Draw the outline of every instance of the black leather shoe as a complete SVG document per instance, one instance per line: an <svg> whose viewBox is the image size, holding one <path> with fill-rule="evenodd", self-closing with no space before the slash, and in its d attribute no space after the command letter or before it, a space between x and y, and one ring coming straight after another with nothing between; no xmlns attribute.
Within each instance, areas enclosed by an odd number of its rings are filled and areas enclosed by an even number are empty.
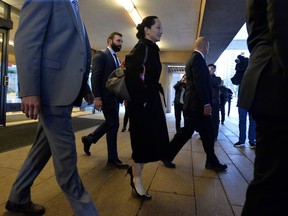
<svg viewBox="0 0 288 216"><path fill-rule="evenodd" d="M176 168L176 165L173 163L171 163L173 162L167 159L164 160L161 160L165 167L170 168Z"/></svg>
<svg viewBox="0 0 288 216"><path fill-rule="evenodd" d="M217 171L222 171L226 169L227 169L227 165L223 164L225 165L218 163L220 164L214 164L207 162L206 163L205 168L207 169L211 169Z"/></svg>
<svg viewBox="0 0 288 216"><path fill-rule="evenodd" d="M108 159L107 165L115 168L122 169L128 169L129 167L129 165L123 162L118 159L118 160L113 161L109 160Z"/></svg>
<svg viewBox="0 0 288 216"><path fill-rule="evenodd" d="M83 145L84 143L84 151L87 156L90 156L91 155L90 151L90 147L92 144L92 143L88 141L86 136L82 136L81 140L82 140Z"/></svg>
<svg viewBox="0 0 288 216"><path fill-rule="evenodd" d="M39 216L44 214L45 212L45 208L42 206L38 204L34 204L33 202L30 202L26 204L17 204L10 201L7 201L5 208L9 211L12 212L22 213L26 215L32 216Z"/></svg>

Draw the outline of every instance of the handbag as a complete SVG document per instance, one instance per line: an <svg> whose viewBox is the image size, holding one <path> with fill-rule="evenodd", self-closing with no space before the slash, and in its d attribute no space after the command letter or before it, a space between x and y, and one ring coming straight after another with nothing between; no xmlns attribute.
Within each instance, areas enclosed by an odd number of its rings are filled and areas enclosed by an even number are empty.
<svg viewBox="0 0 288 216"><path fill-rule="evenodd" d="M109 91L122 98L126 100L131 101L130 95L127 88L125 80L125 76L126 68L122 66L114 70L109 76L106 83L106 87Z"/></svg>
<svg viewBox="0 0 288 216"><path fill-rule="evenodd" d="M125 100L131 101L131 98L126 85L125 78L126 69L124 65L121 65L121 67L115 69L109 76L106 83L106 87L109 91L122 98ZM144 64L145 64L147 57L148 53L148 49L146 45L145 57L144 55L143 65Z"/></svg>

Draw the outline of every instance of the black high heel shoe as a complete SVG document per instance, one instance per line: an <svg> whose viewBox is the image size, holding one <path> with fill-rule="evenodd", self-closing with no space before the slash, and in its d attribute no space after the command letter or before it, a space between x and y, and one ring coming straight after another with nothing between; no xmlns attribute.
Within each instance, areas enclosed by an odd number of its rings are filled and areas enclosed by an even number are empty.
<svg viewBox="0 0 288 216"><path fill-rule="evenodd" d="M137 191L134 184L133 180L133 176L132 167L130 166L127 170L127 174L126 172L125 177L128 173L130 176L130 185L132 189L132 193L133 191L134 190L137 195L137 197L141 200L151 200L152 196L150 194L146 193L144 195L140 195Z"/></svg>

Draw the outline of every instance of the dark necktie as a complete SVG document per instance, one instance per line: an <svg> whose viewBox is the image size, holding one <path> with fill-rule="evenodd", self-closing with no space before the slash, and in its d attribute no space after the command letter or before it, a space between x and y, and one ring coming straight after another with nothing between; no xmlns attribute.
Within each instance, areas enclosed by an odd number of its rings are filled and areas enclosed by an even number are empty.
<svg viewBox="0 0 288 216"><path fill-rule="evenodd" d="M115 59L116 64L116 68L120 67L119 66L119 62L116 54L114 53L113 55Z"/></svg>

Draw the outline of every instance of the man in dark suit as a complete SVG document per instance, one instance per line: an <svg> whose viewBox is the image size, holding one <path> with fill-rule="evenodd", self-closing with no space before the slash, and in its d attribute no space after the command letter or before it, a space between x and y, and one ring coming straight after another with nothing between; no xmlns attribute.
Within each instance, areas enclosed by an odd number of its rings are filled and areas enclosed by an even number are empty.
<svg viewBox="0 0 288 216"><path fill-rule="evenodd" d="M214 134L214 139L216 142L218 135L219 126L220 120L219 114L220 104L220 86L224 85L223 84L223 82L220 77L216 76L215 72L216 70L216 65L214 64L209 64L208 67L210 75L211 91L211 103L212 113L211 111L212 118L212 122Z"/></svg>
<svg viewBox="0 0 288 216"><path fill-rule="evenodd" d="M105 119L105 120L101 125L97 127L95 131L91 133L87 136L82 136L82 141L84 145L84 151L89 157L90 153L90 147L92 143L96 143L105 133L106 135L107 144L108 150L108 160L107 165L111 166L122 169L121 168L125 169L129 167L128 164L124 163L118 158L117 145L117 134L119 126L119 106L120 98L114 94L109 91L106 87L106 82L109 76L113 70L120 66L120 62L116 54L116 53L121 50L123 41L122 40L122 34L116 32L112 32L109 36L107 40L108 45L106 49L96 52L92 64L92 76L91 80L92 86L92 91L95 97L94 102L94 108L101 112L102 109Z"/></svg>
<svg viewBox="0 0 288 216"><path fill-rule="evenodd" d="M186 90L183 109L184 111L184 128L181 128L170 142L170 155L169 159L172 161L180 150L191 137L196 129L200 134L206 156L206 163L205 167L208 169L221 170L225 170L227 166L220 163L214 152L214 136L211 118L211 94L210 75L205 59L209 49L209 43L207 39L203 37L199 37L196 41L194 50L189 60L186 65Z"/></svg>
<svg viewBox="0 0 288 216"><path fill-rule="evenodd" d="M78 1L62 0L56 0L36 1L26 0L21 10L19 26L15 36L15 52L19 82L19 94L22 100L21 109L28 118L35 119L39 118L36 139L12 187L6 207L7 211L24 213L26 215L43 215L45 211L44 207L31 201L31 195L30 188L38 175L52 156L56 178L58 183L68 200L76 216L97 216L98 212L89 193L84 188L77 170L77 157L74 132L72 125L71 113L74 105L80 106L82 101L84 91L87 84L91 59L91 49L85 28L80 18Z"/></svg>
<svg viewBox="0 0 288 216"><path fill-rule="evenodd" d="M248 187L244 206L242 216L263 215L285 215L287 211L288 195L288 174L287 172L288 160L287 154L288 150L287 140L288 126L288 114L287 110L288 104L288 63L287 59L288 42L287 38L288 32L288 1L280 0L247 0L247 10L248 48L251 53L250 58L250 62L242 80L238 105L245 109L249 109L256 123L256 145L254 169L254 178Z"/></svg>

